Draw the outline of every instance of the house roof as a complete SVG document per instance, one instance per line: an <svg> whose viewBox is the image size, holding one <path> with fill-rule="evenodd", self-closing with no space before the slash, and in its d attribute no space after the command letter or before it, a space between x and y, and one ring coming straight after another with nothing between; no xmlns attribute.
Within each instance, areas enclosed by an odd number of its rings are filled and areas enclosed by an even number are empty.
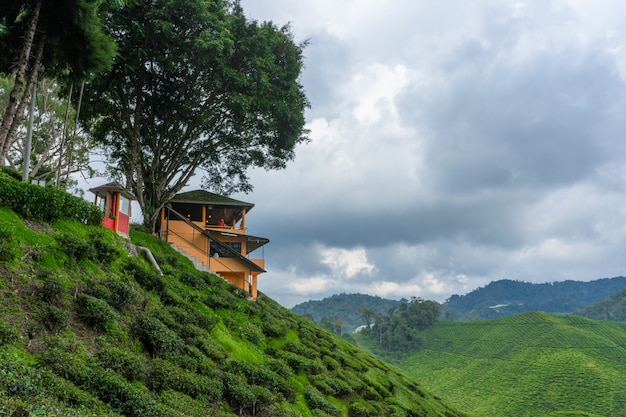
<svg viewBox="0 0 626 417"><path fill-rule="evenodd" d="M170 202L185 203L191 203L224 206L229 206L245 208L248 212L254 205L254 204L230 198L230 197L220 195L203 190L195 190L192 191L176 194Z"/></svg>
<svg viewBox="0 0 626 417"><path fill-rule="evenodd" d="M96 187L90 188L89 191L101 197L106 197L106 193L114 193L119 192L125 197L131 200L136 200L136 197L128 190L117 182L112 182Z"/></svg>

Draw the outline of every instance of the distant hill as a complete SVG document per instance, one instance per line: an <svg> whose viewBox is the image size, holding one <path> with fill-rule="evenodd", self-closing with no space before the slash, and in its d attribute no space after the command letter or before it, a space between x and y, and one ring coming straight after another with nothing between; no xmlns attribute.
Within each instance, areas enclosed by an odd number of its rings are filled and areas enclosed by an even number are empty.
<svg viewBox="0 0 626 417"><path fill-rule="evenodd" d="M141 256L132 256L127 241L107 229L60 217L48 224L24 219L5 207L0 207L0 415L18 417L34 416L47 417L170 417L201 416L220 417L257 416L261 417L390 416L463 417L396 369L297 315L261 293L256 301L248 300L248 294L212 274L197 271L190 261L151 235L131 230L132 243L150 250L158 262L163 275ZM57 190L33 186L23 193L14 191L23 185L7 183L9 192L0 194L0 206L12 195L32 201L39 197L52 200ZM23 212L34 214L45 204L41 201Z"/></svg>
<svg viewBox="0 0 626 417"><path fill-rule="evenodd" d="M575 311L574 314L598 320L605 320L626 322L626 288L621 289L621 290L605 299L599 301L591 305L587 306Z"/></svg>
<svg viewBox="0 0 626 417"><path fill-rule="evenodd" d="M377 352L381 358L393 362L448 403L475 416L508 417L566 416L625 416L626 410L626 323L596 321L577 316L554 315L542 312L531 312L499 319L468 322L439 322L420 333L420 348L400 356ZM359 333L353 336L360 346L373 348L376 344L367 333Z"/></svg>
<svg viewBox="0 0 626 417"><path fill-rule="evenodd" d="M443 312L441 319L452 321L468 321L490 319L508 316L530 311L543 311L556 314L571 314L608 297L626 288L626 277L616 277L614 278L605 278L587 282L569 280L560 282L538 284L511 280L501 280L492 282L484 287L478 288L464 295L453 295L442 304ZM346 324L349 331L365 324L365 320L358 310L364 308L371 308L382 314L386 314L390 309L398 306L404 300L392 300L370 295L342 293L319 300L311 300L294 306L291 310L302 316L311 315L317 324L325 317L331 319L339 316ZM613 320L617 320L619 307L616 306ZM598 311L607 309L604 303L602 308L598 307ZM593 318L602 319L596 314Z"/></svg>
<svg viewBox="0 0 626 417"><path fill-rule="evenodd" d="M452 295L442 306L448 319L452 321L467 321L498 318L530 311L542 311L559 314L568 314L608 297L626 287L626 277L616 277L614 278L605 278L587 282L575 281L565 281L539 284L509 280L501 280L492 282L486 286L476 289L465 295Z"/></svg>
<svg viewBox="0 0 626 417"><path fill-rule="evenodd" d="M401 301L385 299L375 296L360 294L348 294L342 293L319 300L311 300L292 307L292 311L302 316L311 315L317 324L325 317L331 319L333 319L338 316L344 321L349 331L356 329L357 327L365 324L365 320L358 309L369 308L373 309L382 314L387 314L388 310L399 305Z"/></svg>

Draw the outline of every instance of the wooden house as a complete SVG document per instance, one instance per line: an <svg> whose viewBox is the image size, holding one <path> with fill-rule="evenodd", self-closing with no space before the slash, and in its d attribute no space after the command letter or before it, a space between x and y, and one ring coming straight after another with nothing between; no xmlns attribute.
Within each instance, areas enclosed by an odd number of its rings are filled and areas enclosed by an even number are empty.
<svg viewBox="0 0 626 417"><path fill-rule="evenodd" d="M198 190L178 194L162 211L158 227L158 235L202 263L229 282L248 292L254 300L257 296L257 281L259 274L264 273L264 258L249 258L250 253L269 243L268 239L247 234L246 216L255 205L202 190Z"/></svg>

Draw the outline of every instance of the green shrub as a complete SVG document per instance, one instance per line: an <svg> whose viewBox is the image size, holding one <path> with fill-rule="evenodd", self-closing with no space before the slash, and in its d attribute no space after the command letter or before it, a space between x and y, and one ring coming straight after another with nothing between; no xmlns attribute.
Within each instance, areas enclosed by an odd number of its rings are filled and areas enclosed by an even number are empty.
<svg viewBox="0 0 626 417"><path fill-rule="evenodd" d="M139 294L129 285L115 278L109 278L104 281L103 285L99 284L95 285L92 291L92 295L98 298L104 299L108 304L121 311L125 310L139 299Z"/></svg>
<svg viewBox="0 0 626 417"><path fill-rule="evenodd" d="M104 264L110 263L119 257L121 253L117 247L113 244L106 241L104 233L106 229L95 231L91 231L89 235L89 239L95 253L95 259Z"/></svg>
<svg viewBox="0 0 626 417"><path fill-rule="evenodd" d="M169 357L178 354L183 344L181 340L176 333L171 330L158 319L153 317L143 315L138 317L133 328L134 333L143 344L148 352L154 357Z"/></svg>
<svg viewBox="0 0 626 417"><path fill-rule="evenodd" d="M348 409L348 417L371 417L378 416L378 410L371 404L364 400L356 400L355 402L351 403Z"/></svg>
<svg viewBox="0 0 626 417"><path fill-rule="evenodd" d="M153 359L150 365L150 385L155 391L174 390L184 393L194 398L201 397L207 401L212 402L218 401L222 396L223 387L221 378L203 376L192 372L187 371L175 365L168 361L160 359Z"/></svg>
<svg viewBox="0 0 626 417"><path fill-rule="evenodd" d="M318 409L330 414L335 415L338 411L336 406L325 399L323 395L314 387L309 385L305 389L304 395L306 401L310 408L314 409Z"/></svg>
<svg viewBox="0 0 626 417"><path fill-rule="evenodd" d="M137 283L147 290L151 291L155 291L159 293L163 292L165 289L165 283L160 275L156 272L145 267L137 257L129 257L123 269L132 275Z"/></svg>
<svg viewBox="0 0 626 417"><path fill-rule="evenodd" d="M18 341L20 337L20 333L8 323L4 320L0 318L0 346L9 345Z"/></svg>
<svg viewBox="0 0 626 417"><path fill-rule="evenodd" d="M5 174L9 177L15 180L20 181L22 180L22 173L15 169L11 167L7 166L3 166L1 167L0 168L0 173L4 173Z"/></svg>
<svg viewBox="0 0 626 417"><path fill-rule="evenodd" d="M182 271L179 276L179 280L185 284L197 289L200 289L207 285L202 276L196 273L191 272L187 271Z"/></svg>
<svg viewBox="0 0 626 417"><path fill-rule="evenodd" d="M260 344L263 341L264 337L263 333L259 329L257 325L249 321L247 321L238 326L237 333L243 338L256 345Z"/></svg>
<svg viewBox="0 0 626 417"><path fill-rule="evenodd" d="M85 224L94 225L100 225L103 217L102 210L97 206L63 191L50 187L44 187L24 183L6 175L0 175L0 206L6 207L28 219L50 222L63 217L73 219Z"/></svg>
<svg viewBox="0 0 626 417"><path fill-rule="evenodd" d="M62 297L66 292L68 288L67 282L64 278L45 268L38 271L37 276L43 280L43 285L39 292L44 301L49 303L58 305L61 301Z"/></svg>
<svg viewBox="0 0 626 417"><path fill-rule="evenodd" d="M72 234L64 233L59 233L55 236L55 240L58 242L61 249L68 257L79 262L88 259L94 260L96 257L95 249L89 240L77 236Z"/></svg>
<svg viewBox="0 0 626 417"><path fill-rule="evenodd" d="M142 358L129 353L123 350L114 348L106 348L99 351L96 355L99 365L106 369L110 369L130 381L138 381L143 380L146 374L146 367Z"/></svg>
<svg viewBox="0 0 626 417"><path fill-rule="evenodd" d="M42 390L42 377L39 371L24 364L19 363L6 363L0 364L0 389L10 396L25 397L31 397L41 394Z"/></svg>
<svg viewBox="0 0 626 417"><path fill-rule="evenodd" d="M40 320L44 327L53 332L59 332L67 327L67 323L69 319L69 313L65 310L54 305L48 304L42 310Z"/></svg>
<svg viewBox="0 0 626 417"><path fill-rule="evenodd" d="M160 417L159 407L148 391L135 384L132 384L122 377L111 370L94 367L91 371L89 379L84 385L85 389L98 397L104 402L109 404L111 408L128 417Z"/></svg>
<svg viewBox="0 0 626 417"><path fill-rule="evenodd" d="M83 293L78 295L76 300L78 317L84 322L96 330L101 331L105 330L106 324L112 321L116 318L116 314L113 308L104 300Z"/></svg>

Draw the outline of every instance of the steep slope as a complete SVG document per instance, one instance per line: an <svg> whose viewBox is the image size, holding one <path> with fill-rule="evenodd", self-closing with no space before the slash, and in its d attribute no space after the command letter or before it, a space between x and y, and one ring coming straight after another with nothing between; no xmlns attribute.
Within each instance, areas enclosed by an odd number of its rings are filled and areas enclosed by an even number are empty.
<svg viewBox="0 0 626 417"><path fill-rule="evenodd" d="M47 225L24 220L11 211L0 207L0 414L10 416L232 416L239 415L278 416L461 416L398 371L286 309L261 293L256 303L248 300L246 294L212 275L196 271L187 259L153 236L132 231L132 242L150 249L164 272L161 276L143 258L130 256L121 238L106 229L62 219Z"/></svg>
<svg viewBox="0 0 626 417"><path fill-rule="evenodd" d="M587 413L605 416L626 415L626 380L622 377L626 372L626 323L600 322L574 316L557 316L546 313L533 312L500 319L470 322L440 322L421 333L422 346L420 350L408 353L402 357L388 358L446 401L476 416L512 416L583 415ZM362 334L356 337L360 343L367 344Z"/></svg>

